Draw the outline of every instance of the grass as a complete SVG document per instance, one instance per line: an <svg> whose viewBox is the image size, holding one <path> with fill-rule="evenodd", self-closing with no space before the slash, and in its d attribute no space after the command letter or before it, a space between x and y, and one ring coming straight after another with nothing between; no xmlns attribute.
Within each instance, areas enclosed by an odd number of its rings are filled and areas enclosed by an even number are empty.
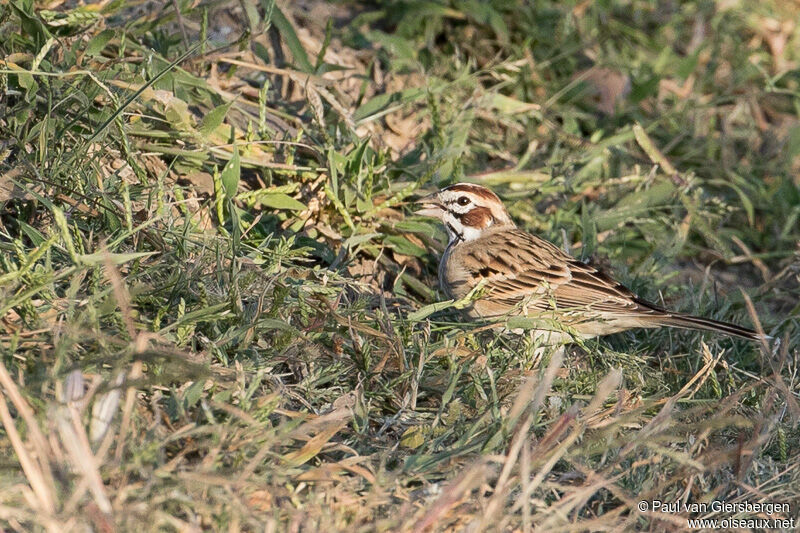
<svg viewBox="0 0 800 533"><path fill-rule="evenodd" d="M765 518L764 512L654 512L637 508L640 501L788 503L770 518L797 517L800 491L798 344L800 223L800 91L798 7L788 2L468 2L291 3L214 1L68 3L10 0L0 4L0 442L0 519L4 530L531 531L689 528L689 518ZM760 326L780 341L767 346L686 331L632 331L570 347L565 356L538 353L527 340L465 323L455 309L435 307L437 254L444 248L443 230L405 207L419 193L464 179L493 187L520 225L613 272L642 296L685 312Z"/></svg>

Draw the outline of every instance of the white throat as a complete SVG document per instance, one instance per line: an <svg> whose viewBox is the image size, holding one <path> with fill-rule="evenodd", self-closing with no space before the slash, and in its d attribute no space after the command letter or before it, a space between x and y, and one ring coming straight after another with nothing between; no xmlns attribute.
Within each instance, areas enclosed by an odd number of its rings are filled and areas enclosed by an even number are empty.
<svg viewBox="0 0 800 533"><path fill-rule="evenodd" d="M449 239L449 245L453 245L462 242L467 242L475 240L481 237L485 231L493 225L493 221L489 221L487 226L484 228L480 228L469 226L465 226L458 220L454 217L450 216L446 216L444 220Z"/></svg>
<svg viewBox="0 0 800 533"><path fill-rule="evenodd" d="M463 227L463 240L466 242L478 239L483 233L486 228L481 229L473 227Z"/></svg>

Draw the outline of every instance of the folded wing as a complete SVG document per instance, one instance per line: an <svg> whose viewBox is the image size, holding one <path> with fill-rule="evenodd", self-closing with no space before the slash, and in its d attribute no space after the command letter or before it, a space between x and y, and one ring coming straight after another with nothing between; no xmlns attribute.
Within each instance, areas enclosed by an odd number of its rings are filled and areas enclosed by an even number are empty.
<svg viewBox="0 0 800 533"><path fill-rule="evenodd" d="M573 258L552 244L536 236L520 230L516 229L488 236L493 242L485 242L482 247L471 250L468 266L473 276L484 281L485 287L493 301L509 306L524 305L529 309L550 310L580 310L589 314L612 315L624 314L647 315L666 314L663 310L638 298L634 293L599 270Z"/></svg>

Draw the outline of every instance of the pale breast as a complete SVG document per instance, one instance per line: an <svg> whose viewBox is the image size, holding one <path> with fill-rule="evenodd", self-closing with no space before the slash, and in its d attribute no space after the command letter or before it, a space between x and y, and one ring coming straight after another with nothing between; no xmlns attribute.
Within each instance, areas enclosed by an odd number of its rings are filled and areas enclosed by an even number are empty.
<svg viewBox="0 0 800 533"><path fill-rule="evenodd" d="M440 261L438 271L438 277L441 290L445 293L446 297L450 299L459 299L466 295L469 291L469 289L464 290L466 277L467 272L463 268L459 268L459 261L458 257L461 255L458 250L458 245L451 243L446 249ZM454 252L457 258L454 261Z"/></svg>

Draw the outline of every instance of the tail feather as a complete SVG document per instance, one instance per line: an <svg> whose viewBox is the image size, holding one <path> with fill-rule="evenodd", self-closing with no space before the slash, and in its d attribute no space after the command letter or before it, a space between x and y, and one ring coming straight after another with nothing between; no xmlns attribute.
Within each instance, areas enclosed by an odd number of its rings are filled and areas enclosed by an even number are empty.
<svg viewBox="0 0 800 533"><path fill-rule="evenodd" d="M769 339L769 336L762 335L755 331L735 324L684 314L671 313L658 320L660 325L691 329L713 331L750 340L759 341L763 339Z"/></svg>

